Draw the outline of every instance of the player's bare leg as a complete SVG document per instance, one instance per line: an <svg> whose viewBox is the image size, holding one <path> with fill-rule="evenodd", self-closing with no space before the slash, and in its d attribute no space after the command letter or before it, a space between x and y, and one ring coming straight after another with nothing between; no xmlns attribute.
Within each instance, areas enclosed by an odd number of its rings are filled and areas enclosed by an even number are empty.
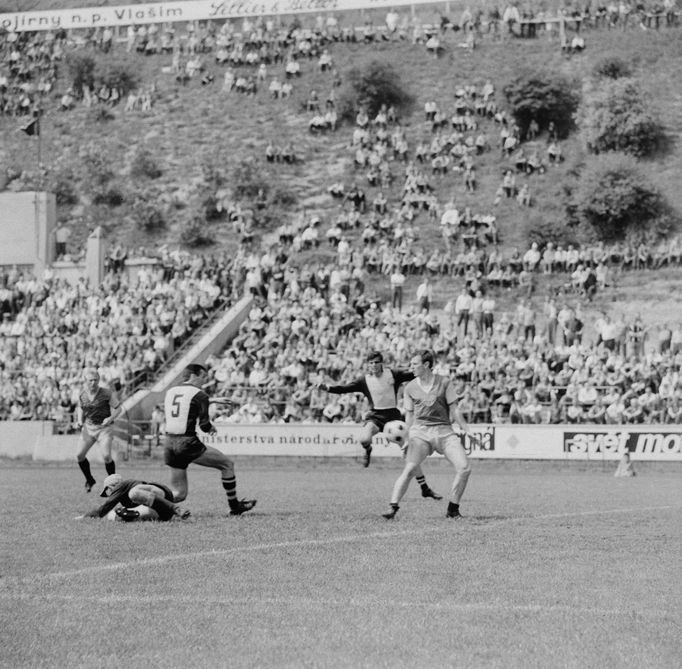
<svg viewBox="0 0 682 669"><path fill-rule="evenodd" d="M96 441L96 439L88 434L86 428L83 427L79 440L78 451L76 457L78 465L82 472L85 478L85 490L88 494L96 482L96 481L92 475L89 461L87 458L87 454Z"/></svg>
<svg viewBox="0 0 682 669"><path fill-rule="evenodd" d="M430 453L430 448L428 444L418 439L412 439L409 444L406 456L406 462L403 471L395 482L391 498L390 507L390 511L382 516L388 520L393 519L399 509L399 504L401 500L408 488L411 480L415 475L421 464Z"/></svg>
<svg viewBox="0 0 682 669"><path fill-rule="evenodd" d="M363 458L363 465L366 469L369 465L371 460L372 446L372 439L380 430L378 426L372 422L368 422L363 426L363 430L360 439L360 443L365 451Z"/></svg>
<svg viewBox="0 0 682 669"><path fill-rule="evenodd" d="M471 472L471 468L465 450L462 445L459 437L453 435L447 438L447 442L444 449L444 455L452 464L456 471L449 497L448 509L446 514L448 518L457 518L461 516L459 509L459 503L466 487Z"/></svg>
<svg viewBox="0 0 682 669"><path fill-rule="evenodd" d="M236 480L233 462L227 456L217 449L209 446L203 454L194 460L196 464L217 469L221 471L221 482L227 496L231 515L240 515L247 511L251 510L256 504L257 500L237 499L236 486Z"/></svg>
<svg viewBox="0 0 682 669"><path fill-rule="evenodd" d="M184 520L190 517L190 512L175 505L166 498L162 490L150 484L139 484L130 490L129 497L132 501L139 505L143 505L151 508L156 512L160 520L165 521L177 516Z"/></svg>
<svg viewBox="0 0 682 669"><path fill-rule="evenodd" d="M105 468L108 475L116 473L116 466L112 456L113 440L113 435L109 429L107 429L102 431L98 437L98 441L101 447Z"/></svg>
<svg viewBox="0 0 682 669"><path fill-rule="evenodd" d="M170 467L169 465L170 473L170 487L173 494L173 498L174 502L181 502L186 499L188 491L188 487L187 470L185 469Z"/></svg>

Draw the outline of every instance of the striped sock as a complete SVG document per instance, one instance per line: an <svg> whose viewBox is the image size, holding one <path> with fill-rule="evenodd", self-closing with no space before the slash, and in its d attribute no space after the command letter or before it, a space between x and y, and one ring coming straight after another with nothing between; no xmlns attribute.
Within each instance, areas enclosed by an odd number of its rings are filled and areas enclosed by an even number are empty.
<svg viewBox="0 0 682 669"><path fill-rule="evenodd" d="M221 479L222 485L226 493L229 502L231 503L237 501L236 488L236 478L233 476Z"/></svg>
<svg viewBox="0 0 682 669"><path fill-rule="evenodd" d="M422 490L429 490L429 486L426 482L425 476L421 475L416 477L416 481L420 486Z"/></svg>

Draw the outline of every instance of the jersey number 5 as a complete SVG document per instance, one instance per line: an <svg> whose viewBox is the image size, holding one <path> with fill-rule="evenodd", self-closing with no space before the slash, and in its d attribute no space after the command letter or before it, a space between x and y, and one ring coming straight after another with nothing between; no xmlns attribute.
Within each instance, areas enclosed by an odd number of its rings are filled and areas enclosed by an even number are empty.
<svg viewBox="0 0 682 669"><path fill-rule="evenodd" d="M179 417L181 410L181 403L182 395L178 394L173 396L172 404L171 417L175 418Z"/></svg>

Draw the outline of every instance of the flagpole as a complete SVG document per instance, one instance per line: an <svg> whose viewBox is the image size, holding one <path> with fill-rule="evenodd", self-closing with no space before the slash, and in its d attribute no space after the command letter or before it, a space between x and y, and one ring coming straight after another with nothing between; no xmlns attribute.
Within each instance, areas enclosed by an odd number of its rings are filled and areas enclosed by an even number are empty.
<svg viewBox="0 0 682 669"><path fill-rule="evenodd" d="M38 141L38 146L37 150L38 154L38 166L41 170L42 162L42 130L41 125L42 105L39 105L36 110L36 125Z"/></svg>

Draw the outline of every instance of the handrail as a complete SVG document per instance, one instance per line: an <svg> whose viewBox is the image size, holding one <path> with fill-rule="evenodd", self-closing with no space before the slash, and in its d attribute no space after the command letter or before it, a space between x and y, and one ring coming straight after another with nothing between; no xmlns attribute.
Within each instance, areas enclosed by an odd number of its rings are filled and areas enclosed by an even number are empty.
<svg viewBox="0 0 682 669"><path fill-rule="evenodd" d="M224 315L225 309L232 306L230 298L224 297L216 307L211 311L206 319L185 338L182 342L168 357L163 363L153 370L144 370L138 373L130 383L126 384L124 394L130 396L140 389L153 385L153 382L158 379L180 359L199 338L205 334L208 330L218 319Z"/></svg>

